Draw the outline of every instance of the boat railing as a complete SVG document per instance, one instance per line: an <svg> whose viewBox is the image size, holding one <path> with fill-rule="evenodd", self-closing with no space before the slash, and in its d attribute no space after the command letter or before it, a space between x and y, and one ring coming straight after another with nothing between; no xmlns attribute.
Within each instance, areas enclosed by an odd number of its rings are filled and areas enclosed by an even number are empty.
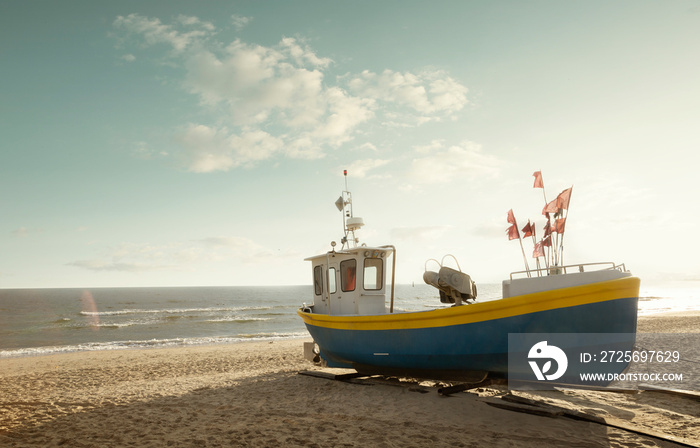
<svg viewBox="0 0 700 448"><path fill-rule="evenodd" d="M527 276L525 277L542 277L552 275L556 275L606 270L618 270L622 272L627 272L625 264L616 264L613 262L598 262L594 263L587 263L558 266L554 266L538 269L532 269L521 271L517 271L510 274L510 279Z"/></svg>

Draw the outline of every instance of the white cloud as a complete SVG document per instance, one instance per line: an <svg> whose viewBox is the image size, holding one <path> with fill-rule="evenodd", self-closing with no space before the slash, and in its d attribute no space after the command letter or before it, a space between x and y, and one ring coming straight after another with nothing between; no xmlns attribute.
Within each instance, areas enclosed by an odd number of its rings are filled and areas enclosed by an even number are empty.
<svg viewBox="0 0 700 448"><path fill-rule="evenodd" d="M283 37L276 45L266 46L243 42L239 38L228 44L214 40L216 29L212 24L190 16L180 16L171 24L164 24L158 19L132 14L116 18L114 27L140 39L142 46L166 43L174 50L168 54L172 63L184 67L183 87L190 93L196 95L204 111L218 115L216 124L191 124L176 138L184 150L184 158L190 171L207 172L246 167L273 157L284 157L314 159L324 157L326 153L352 141L369 121L375 119L386 126L414 127L426 122L450 116L465 106L467 89L442 71L425 71L418 74L386 70L380 74L365 71L358 75L349 74L336 79L336 85L330 84L324 73L334 64L331 59L317 54L302 38ZM251 19L233 15L231 19L235 26L248 24Z"/></svg>
<svg viewBox="0 0 700 448"><path fill-rule="evenodd" d="M236 15L235 14L231 16L231 22L234 26L239 31L246 26L253 20L251 17L247 17Z"/></svg>
<svg viewBox="0 0 700 448"><path fill-rule="evenodd" d="M461 110L467 103L467 88L462 85L450 77L441 72L436 72L432 74L435 78L430 82L429 93L432 111L442 111L452 113Z"/></svg>
<svg viewBox="0 0 700 448"><path fill-rule="evenodd" d="M131 152L134 157L145 160L149 160L158 157L162 157L169 156L167 152L162 150L158 150L151 148L148 142L142 141L133 142L133 144Z"/></svg>
<svg viewBox="0 0 700 448"><path fill-rule="evenodd" d="M363 178L367 176L368 172L375 169L390 163L390 160L374 159L364 159L362 160L358 160L354 162L347 167L348 172L352 177Z"/></svg>
<svg viewBox="0 0 700 448"><path fill-rule="evenodd" d="M208 22L201 21L198 17L192 16L186 16L181 14L177 17L177 21L182 24L187 26L196 27L200 27L208 31L215 31L216 27L212 23Z"/></svg>
<svg viewBox="0 0 700 448"><path fill-rule="evenodd" d="M276 121L288 128L311 128L319 123L329 106L323 84L323 73L318 70L295 66L288 61L289 54L277 49L247 44L237 40L227 46L225 54L218 56L209 51L200 51L188 57L184 64L187 70L185 84L191 93L198 95L202 104L212 106L224 103L227 107L233 124L240 127Z"/></svg>
<svg viewBox="0 0 700 448"><path fill-rule="evenodd" d="M281 46L287 50L289 54L295 61L299 65L310 64L315 67L328 67L333 61L329 58L323 58L319 57L312 51L308 45L301 46L295 38L283 38L280 43Z"/></svg>
<svg viewBox="0 0 700 448"><path fill-rule="evenodd" d="M378 150L376 146L373 144L369 142L366 142L364 143L355 149L360 150L369 150L373 152L375 152Z"/></svg>
<svg viewBox="0 0 700 448"><path fill-rule="evenodd" d="M289 257L300 257L298 253L287 251L274 251L264 247L247 238L239 237L211 237L193 241L158 244L146 244L124 243L97 258L78 260L66 264L93 271L144 272L163 270L186 271L205 269L213 263L226 262L237 262L248 264L269 263L272 259L285 261Z"/></svg>
<svg viewBox="0 0 700 448"><path fill-rule="evenodd" d="M207 22L202 22L195 17L189 17L181 16L177 19L181 24L193 27L200 28L184 32L176 30L173 26L163 24L158 18L150 19L137 14L131 14L127 16L118 16L113 23L114 27L126 30L127 34L137 34L142 36L146 45L152 45L162 43L172 46L173 50L179 52L183 51L196 41L211 34L214 29L213 25Z"/></svg>
<svg viewBox="0 0 700 448"><path fill-rule="evenodd" d="M316 138L336 146L351 140L351 130L360 124L372 118L373 114L372 110L374 102L368 99L349 96L346 92L337 87L333 87L326 90L325 94L325 98L328 109L328 114L324 121L315 129L312 135Z"/></svg>
<svg viewBox="0 0 700 448"><path fill-rule="evenodd" d="M388 69L379 74L366 70L349 80L349 86L352 92L367 97L409 107L422 114L450 114L461 110L467 103L467 88L462 85L441 71L427 71L418 75L409 72L403 73L395 72Z"/></svg>
<svg viewBox="0 0 700 448"><path fill-rule="evenodd" d="M190 125L177 139L180 144L185 150L185 156L190 170L196 172L208 172L222 170L227 170L235 164L232 154L232 149L230 143L230 137L226 129L218 129L203 125Z"/></svg>
<svg viewBox="0 0 700 448"><path fill-rule="evenodd" d="M12 231L12 234L16 237L23 238L43 233L44 230L40 228L33 228L21 227Z"/></svg>
<svg viewBox="0 0 700 448"><path fill-rule="evenodd" d="M78 260L68 263L68 265L94 271L141 272L175 268L181 260L176 254L179 244L159 245L145 244L123 243L106 255L100 258Z"/></svg>
<svg viewBox="0 0 700 448"><path fill-rule="evenodd" d="M430 154L436 152L440 150L444 147L445 141L442 139L437 139L432 141L427 145L422 145L414 146L414 151L419 154Z"/></svg>
<svg viewBox="0 0 700 448"><path fill-rule="evenodd" d="M177 139L184 149L190 171L202 173L217 171L225 171L237 166L249 166L254 163L271 157L282 148L283 144L281 140L265 132L258 130L246 131L239 135L230 134L227 128L216 128L203 125L190 125Z"/></svg>
<svg viewBox="0 0 700 448"><path fill-rule="evenodd" d="M253 130L244 132L240 135L233 136L231 142L237 161L241 164L249 164L256 161L265 160L271 157L282 148L283 144L281 140L261 130Z"/></svg>
<svg viewBox="0 0 700 448"><path fill-rule="evenodd" d="M78 260L67 264L69 265L93 271L105 271L128 272L140 272L157 270L165 267L163 266L155 266L146 264L132 263L119 263L96 259L92 259L88 260Z"/></svg>
<svg viewBox="0 0 700 448"><path fill-rule="evenodd" d="M483 153L481 146L468 140L458 145L453 145L446 148L443 141L435 140L429 146L416 147L416 152L421 156L413 160L411 168L411 179L418 183L444 183L449 182L456 178L489 177L494 177L498 175L502 162L496 157Z"/></svg>
<svg viewBox="0 0 700 448"><path fill-rule="evenodd" d="M222 253L237 258L246 263L255 263L262 262L275 256L273 251L262 246L247 238L241 237L210 237L198 241L220 254Z"/></svg>
<svg viewBox="0 0 700 448"><path fill-rule="evenodd" d="M284 56L273 50L259 46L250 46L237 40L227 46L225 55L219 57L212 52L204 50L188 56L184 62L187 73L185 82L191 93L198 94L202 103L211 105L215 105L222 101L237 102L243 102L249 97L254 96L250 89L256 89L263 83L273 78L275 74L275 68Z"/></svg>

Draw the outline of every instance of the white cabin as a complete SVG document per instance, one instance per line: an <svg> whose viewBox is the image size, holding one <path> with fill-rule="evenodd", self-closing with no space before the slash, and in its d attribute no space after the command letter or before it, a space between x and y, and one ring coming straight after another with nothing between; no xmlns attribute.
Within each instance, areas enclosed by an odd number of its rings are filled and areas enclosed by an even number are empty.
<svg viewBox="0 0 700 448"><path fill-rule="evenodd" d="M393 276L393 263L388 263L388 258L395 254L395 248L391 246L370 247L366 246L362 246L338 251L332 251L305 259L312 262L313 282L313 303L312 312L318 314L343 315L373 315L382 314L393 311L393 282L389 295L391 302L388 309L386 304L387 294L387 273L390 268Z"/></svg>

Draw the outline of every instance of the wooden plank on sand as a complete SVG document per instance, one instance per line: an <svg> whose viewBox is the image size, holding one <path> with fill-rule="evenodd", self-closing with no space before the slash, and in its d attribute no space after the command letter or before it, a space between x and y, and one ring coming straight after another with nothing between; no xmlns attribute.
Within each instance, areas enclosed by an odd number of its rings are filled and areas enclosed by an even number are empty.
<svg viewBox="0 0 700 448"><path fill-rule="evenodd" d="M612 418L606 418L574 410L552 405L547 403L511 394L507 394L500 399L485 401L488 405L510 410L551 417L558 417L560 416L603 425L623 430L645 436L674 443L683 446L694 448L700 448L700 442L659 432L651 429L635 426L623 420ZM497 404L497 401L506 401L501 404ZM539 412L535 411L538 409L542 410Z"/></svg>
<svg viewBox="0 0 700 448"><path fill-rule="evenodd" d="M357 372L352 373L338 374L322 371L307 370L298 372L300 375L304 375L309 376L331 380L344 381L360 377L364 377L368 376Z"/></svg>
<svg viewBox="0 0 700 448"><path fill-rule="evenodd" d="M700 441L696 441L663 433L647 428L642 428L632 425L622 420L609 418L605 418L605 425L611 427L624 430L638 434L677 444L681 446L696 448L700 448Z"/></svg>
<svg viewBox="0 0 700 448"><path fill-rule="evenodd" d="M563 415L562 411L558 409L545 407L535 406L524 404L507 402L500 399L489 399L483 398L479 400L491 406L503 409L536 415L550 417L554 418Z"/></svg>
<svg viewBox="0 0 700 448"><path fill-rule="evenodd" d="M491 384L493 382L489 379L485 379L481 381L473 383L465 383L442 387L437 390L439 395L445 396L477 388L481 387L485 387Z"/></svg>
<svg viewBox="0 0 700 448"><path fill-rule="evenodd" d="M685 390L677 389L672 389L646 384L640 384L639 387L646 391L651 391L673 395L674 395L693 400L700 401L700 392L694 391Z"/></svg>

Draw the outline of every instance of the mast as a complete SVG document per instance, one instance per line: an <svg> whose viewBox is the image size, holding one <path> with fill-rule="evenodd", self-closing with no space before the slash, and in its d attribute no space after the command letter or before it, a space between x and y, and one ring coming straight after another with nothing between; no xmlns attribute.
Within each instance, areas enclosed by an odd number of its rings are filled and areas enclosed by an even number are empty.
<svg viewBox="0 0 700 448"><path fill-rule="evenodd" d="M345 184L345 190L342 191L341 195L335 203L338 210L342 212L343 226L344 235L341 241L342 245L342 249L349 249L357 247L360 239L355 236L355 231L365 225L361 217L354 217L352 203L352 195L347 186L347 170L344 170Z"/></svg>

